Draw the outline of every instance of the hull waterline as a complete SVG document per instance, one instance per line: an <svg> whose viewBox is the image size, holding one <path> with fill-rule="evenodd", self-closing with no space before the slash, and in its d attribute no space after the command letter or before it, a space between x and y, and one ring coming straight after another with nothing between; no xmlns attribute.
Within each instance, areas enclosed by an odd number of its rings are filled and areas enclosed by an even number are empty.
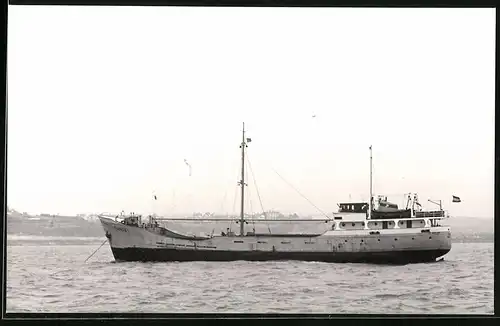
<svg viewBox="0 0 500 326"><path fill-rule="evenodd" d="M286 260L305 261L313 262L311 261L334 263L361 263L384 264L397 264L424 263L435 262L437 258L445 256L451 249L441 249L401 251L371 252L273 252L247 251L207 251L185 250L158 248L111 248L116 261L168 262L209 261L219 261L223 262L234 261L282 261Z"/></svg>

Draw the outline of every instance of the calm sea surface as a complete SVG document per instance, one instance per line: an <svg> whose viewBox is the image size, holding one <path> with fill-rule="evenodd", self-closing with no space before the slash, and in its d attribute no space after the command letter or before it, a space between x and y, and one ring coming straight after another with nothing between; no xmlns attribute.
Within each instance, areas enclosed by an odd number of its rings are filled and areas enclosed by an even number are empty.
<svg viewBox="0 0 500 326"><path fill-rule="evenodd" d="M369 313L444 313L493 314L494 243L490 242L456 243L443 262L400 266L383 266L363 264L338 264L299 262L242 262L221 263L207 262L179 263L115 263L107 243L85 263L85 259L102 244L102 238L13 237L8 242L7 312L161 312L210 312Z"/></svg>

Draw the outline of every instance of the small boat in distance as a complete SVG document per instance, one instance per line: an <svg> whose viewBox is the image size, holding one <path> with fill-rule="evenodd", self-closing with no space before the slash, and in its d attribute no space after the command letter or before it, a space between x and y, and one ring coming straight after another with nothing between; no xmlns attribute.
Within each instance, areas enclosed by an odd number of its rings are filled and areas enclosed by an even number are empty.
<svg viewBox="0 0 500 326"><path fill-rule="evenodd" d="M243 135L241 145L241 179L238 184L241 190L240 218L217 218L211 217L194 219L164 218L149 216L144 219L141 215L134 214L118 216L110 216L98 215L116 261L234 261L238 260L259 261L286 260L315 261L341 263L372 263L395 264L434 262L451 250L451 230L449 226L441 226L440 221L447 217L441 206L438 211L423 211L416 194L408 194L406 207L402 210L382 196L375 204L372 188L372 149L370 145L370 202L347 202L338 204L338 212L321 219L282 218L276 219L248 218L245 214L244 204L245 194L245 155L250 139L245 137L245 129L243 123ZM239 234L229 230L220 234L200 235L184 234L163 226L159 222L168 220L205 221L235 223L239 225ZM245 233L245 225L252 223L280 223L283 222L312 222L321 223L326 226L326 231L319 233L270 233L257 233L253 230Z"/></svg>

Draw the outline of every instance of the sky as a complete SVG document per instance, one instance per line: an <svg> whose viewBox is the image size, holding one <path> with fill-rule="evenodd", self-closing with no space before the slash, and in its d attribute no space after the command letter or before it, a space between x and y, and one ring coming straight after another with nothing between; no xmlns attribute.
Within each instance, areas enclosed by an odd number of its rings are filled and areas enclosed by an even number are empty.
<svg viewBox="0 0 500 326"><path fill-rule="evenodd" d="M274 210L304 214L319 213L299 192L323 212L334 212L341 201L369 199L370 144L373 148L373 193L384 194L400 205L406 192L417 192L425 207L434 208L427 199L441 200L452 216L493 217L494 179L495 9L229 8L152 7L63 7L9 6L8 35L8 206L32 213L135 212L165 214L201 212L239 213L238 180L242 121L252 141L248 148L249 165L247 211ZM451 203L452 195L460 196L462 203ZM192 166L191 177L184 159Z"/></svg>

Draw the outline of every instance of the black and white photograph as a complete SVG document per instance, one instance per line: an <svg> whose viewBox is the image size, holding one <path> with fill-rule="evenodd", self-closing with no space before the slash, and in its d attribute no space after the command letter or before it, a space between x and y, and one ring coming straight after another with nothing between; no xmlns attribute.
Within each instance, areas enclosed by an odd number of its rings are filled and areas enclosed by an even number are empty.
<svg viewBox="0 0 500 326"><path fill-rule="evenodd" d="M494 8L356 8L133 6L8 6L6 146L6 313L140 313L297 314L494 315L495 53L496 12Z"/></svg>

